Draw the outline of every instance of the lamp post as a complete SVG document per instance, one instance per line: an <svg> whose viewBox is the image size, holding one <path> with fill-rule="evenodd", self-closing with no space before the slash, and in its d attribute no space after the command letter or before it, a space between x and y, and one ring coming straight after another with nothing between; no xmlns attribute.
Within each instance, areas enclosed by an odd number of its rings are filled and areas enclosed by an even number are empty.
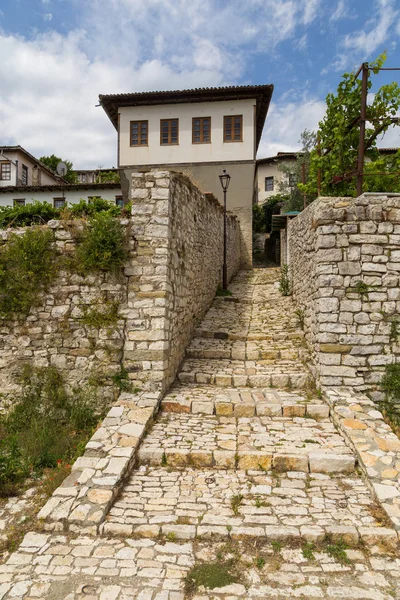
<svg viewBox="0 0 400 600"><path fill-rule="evenodd" d="M223 172L219 177L223 191L224 195L224 219L223 242L223 289L226 290L227 288L227 232L226 209L226 193L228 189L231 177L224 169Z"/></svg>

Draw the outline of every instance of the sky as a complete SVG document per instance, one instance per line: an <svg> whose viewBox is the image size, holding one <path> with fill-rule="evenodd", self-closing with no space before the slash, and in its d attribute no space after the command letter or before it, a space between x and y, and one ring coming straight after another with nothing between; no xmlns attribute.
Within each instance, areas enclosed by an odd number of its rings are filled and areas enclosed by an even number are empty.
<svg viewBox="0 0 400 600"><path fill-rule="evenodd" d="M305 128L315 130L324 114L326 94L336 90L342 74L355 68L365 61L372 61L384 50L388 52L387 67L400 67L400 0L0 0L0 145L20 145L36 156L55 154L74 163L75 168L114 167L117 161L117 134L102 108L97 106L99 94L231 85L274 84L274 92L257 157L273 156L278 152L299 149L300 134ZM378 145L382 147L400 146L400 126L390 130ZM400 79L400 72L379 73L374 79L374 90L386 82Z"/></svg>

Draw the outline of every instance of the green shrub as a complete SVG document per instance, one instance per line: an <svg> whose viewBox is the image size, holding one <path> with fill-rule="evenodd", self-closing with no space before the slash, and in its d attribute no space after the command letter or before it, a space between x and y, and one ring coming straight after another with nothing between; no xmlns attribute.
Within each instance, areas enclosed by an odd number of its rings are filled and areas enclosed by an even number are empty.
<svg viewBox="0 0 400 600"><path fill-rule="evenodd" d="M55 253L53 247L53 235L51 231L35 227L26 231L24 235L19 236L15 234L11 235L7 243L0 247L0 318L7 319L15 315L19 317L27 315L32 307L38 304L41 294L55 277Z"/></svg>
<svg viewBox="0 0 400 600"><path fill-rule="evenodd" d="M400 434L400 363L395 363L386 365L384 375L381 382L381 387L386 394L381 406L383 412L390 422L390 423L397 433Z"/></svg>
<svg viewBox="0 0 400 600"><path fill-rule="evenodd" d="M289 267L287 264L284 264L281 269L281 276L279 282L279 290L283 296L289 296L291 292L290 288Z"/></svg>
<svg viewBox="0 0 400 600"><path fill-rule="evenodd" d="M113 216L119 216L121 213L121 208L112 203L111 202L100 197L94 197L89 204L86 200L82 199L76 204L70 204L62 216L68 216L72 218L86 217L90 217L100 213L106 212Z"/></svg>
<svg viewBox="0 0 400 600"><path fill-rule="evenodd" d="M5 494L8 485L20 482L31 472L40 473L46 468L56 468L61 461L73 461L83 450L84 444L89 437L99 418L95 410L95 399L84 389L67 392L61 375L55 367L35 368L26 364L22 369L19 378L22 389L21 394L13 403L13 407L7 415L1 417L0 424L0 496Z"/></svg>
<svg viewBox="0 0 400 600"><path fill-rule="evenodd" d="M103 212L96 215L90 219L89 224L76 250L77 268L84 272L96 272L101 271L118 273L127 258L126 235L124 228L119 221L107 212Z"/></svg>
<svg viewBox="0 0 400 600"><path fill-rule="evenodd" d="M0 228L29 226L34 224L38 225L46 223L50 220L60 218L61 211L55 208L50 204L46 202L41 202L35 201L24 206L6 207L0 207Z"/></svg>

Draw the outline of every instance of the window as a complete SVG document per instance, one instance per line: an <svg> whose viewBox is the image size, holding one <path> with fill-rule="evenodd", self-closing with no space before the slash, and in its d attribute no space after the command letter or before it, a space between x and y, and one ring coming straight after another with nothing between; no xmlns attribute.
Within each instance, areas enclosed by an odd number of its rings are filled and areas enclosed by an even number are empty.
<svg viewBox="0 0 400 600"><path fill-rule="evenodd" d="M64 208L66 203L65 198L53 198L54 208L59 209Z"/></svg>
<svg viewBox="0 0 400 600"><path fill-rule="evenodd" d="M243 139L242 134L243 118L241 114L236 116L224 116L224 142L241 142Z"/></svg>
<svg viewBox="0 0 400 600"><path fill-rule="evenodd" d="M179 142L179 119L167 119L165 120L161 120L160 135L160 145L177 145Z"/></svg>
<svg viewBox="0 0 400 600"><path fill-rule="evenodd" d="M28 167L27 167L24 165L22 165L21 181L22 185L28 185Z"/></svg>
<svg viewBox="0 0 400 600"><path fill-rule="evenodd" d="M11 180L11 163L7 162L1 162L0 165L0 180Z"/></svg>
<svg viewBox="0 0 400 600"><path fill-rule="evenodd" d="M196 144L207 143L211 143L211 117L204 117L200 118L192 118L192 143Z"/></svg>
<svg viewBox="0 0 400 600"><path fill-rule="evenodd" d="M131 121L130 125L131 127L131 137L130 146L148 146L148 121L146 120L144 121Z"/></svg>
<svg viewBox="0 0 400 600"><path fill-rule="evenodd" d="M272 176L268 177L265 177L265 191L273 191L274 189L274 177Z"/></svg>
<svg viewBox="0 0 400 600"><path fill-rule="evenodd" d="M123 196L116 196L115 198L115 202L117 206L122 207L124 206L124 203Z"/></svg>
<svg viewBox="0 0 400 600"><path fill-rule="evenodd" d="M16 207L21 206L25 206L25 199L14 199L13 202L13 206Z"/></svg>

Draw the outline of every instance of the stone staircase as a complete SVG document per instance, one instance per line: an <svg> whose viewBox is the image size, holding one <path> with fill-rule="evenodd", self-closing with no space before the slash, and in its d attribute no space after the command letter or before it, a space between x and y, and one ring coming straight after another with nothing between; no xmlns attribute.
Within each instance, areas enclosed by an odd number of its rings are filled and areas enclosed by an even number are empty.
<svg viewBox="0 0 400 600"><path fill-rule="evenodd" d="M386 453L367 440L366 431L372 431L377 416L368 399L326 394L329 404L313 389L306 365L308 358L291 299L282 297L278 290L278 268L241 273L231 284L232 297L217 297L198 328L174 385L162 400L160 413L148 430L139 448L137 463L101 526L80 532L79 525L64 533L61 520L53 534L30 532L17 550L0 569L0 599L124 600L220 600L310 598L357 598L361 600L400 600L400 562L397 531L371 491L368 480L360 476L355 457L393 462L394 436L378 418L376 432L388 445ZM113 408L96 434L108 452L114 452L114 461L123 460L130 437L115 440L122 416L127 422L122 429L127 436L141 436L152 407L131 408L129 399L122 398L121 405ZM211 565L233 569L233 579L221 587L184 588L196 567L207 572ZM387 498L395 487L379 484L376 489ZM129 422L133 412L142 425ZM392 504L393 518L397 518L397 504Z"/></svg>
<svg viewBox="0 0 400 600"><path fill-rule="evenodd" d="M379 537L381 530L374 499L355 470L356 464L354 455L330 419L330 408L309 385L310 376L306 366L307 355L291 299L282 297L278 289L278 270L271 269L240 274L231 286L232 297L217 297L197 330L173 387L163 399L158 417L140 446L137 467L101 527L102 535L130 535L157 538L161 535L183 540L213 536L225 538L257 537L283 541L289 537L314 542L329 536L333 539L344 539L352 547L372 531Z"/></svg>

